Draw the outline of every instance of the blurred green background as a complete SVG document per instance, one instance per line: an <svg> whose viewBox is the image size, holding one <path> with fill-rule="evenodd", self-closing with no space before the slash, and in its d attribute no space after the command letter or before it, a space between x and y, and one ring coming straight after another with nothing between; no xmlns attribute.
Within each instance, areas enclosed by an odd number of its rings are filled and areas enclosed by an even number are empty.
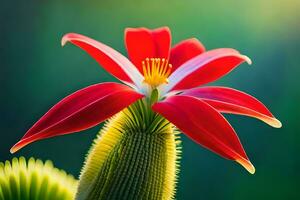
<svg viewBox="0 0 300 200"><path fill-rule="evenodd" d="M251 175L236 163L224 159L197 145L183 135L183 157L177 195L177 199L183 200L196 199L244 199L300 199L299 189L300 183L300 158L299 154L300 146L299 119L300 87L300 47L300 11L300 0L254 0L236 1L192 0L140 1L136 0L122 1L73 1L62 0L46 1L2 1L0 8L1 13L0 17L0 85L1 89L0 126L0 161L10 159L14 156L34 157L53 160L56 166L78 176L82 163L92 141L101 125L83 132L40 141L26 147L14 155L9 154L10 148L38 118L63 97L79 89L95 83L115 80L84 52L71 44L61 49L60 40L64 33L73 32L84 34L101 41L124 53L123 28L143 26L153 28L168 25L173 32L173 44L185 38L196 37L202 41L208 49L223 47L235 48L251 58L254 64L250 67L244 64L214 84L232 87L248 92L263 101L284 125L281 129L275 129L257 120L239 116L227 116L238 133L245 148L257 171L255 175Z"/></svg>

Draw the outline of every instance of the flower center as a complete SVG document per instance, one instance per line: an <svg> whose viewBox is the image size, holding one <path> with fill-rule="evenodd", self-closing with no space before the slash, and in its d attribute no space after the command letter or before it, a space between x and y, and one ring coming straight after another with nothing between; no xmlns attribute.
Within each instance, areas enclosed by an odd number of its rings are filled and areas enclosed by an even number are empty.
<svg viewBox="0 0 300 200"><path fill-rule="evenodd" d="M143 72L144 76L144 82L148 84L152 87L155 88L160 85L166 83L168 83L168 78L171 72L172 65L170 64L169 63L167 59L162 58L146 58L145 61L142 61Z"/></svg>

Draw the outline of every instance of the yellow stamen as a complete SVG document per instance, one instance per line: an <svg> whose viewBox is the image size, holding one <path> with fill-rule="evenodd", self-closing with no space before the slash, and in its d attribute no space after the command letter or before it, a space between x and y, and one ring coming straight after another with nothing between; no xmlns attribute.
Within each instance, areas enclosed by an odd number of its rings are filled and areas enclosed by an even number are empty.
<svg viewBox="0 0 300 200"><path fill-rule="evenodd" d="M143 72L144 76L144 82L155 88L160 85L166 83L168 83L168 78L171 72L172 65L170 64L169 63L167 59L161 58L163 59L157 58L146 58L145 61L142 61Z"/></svg>

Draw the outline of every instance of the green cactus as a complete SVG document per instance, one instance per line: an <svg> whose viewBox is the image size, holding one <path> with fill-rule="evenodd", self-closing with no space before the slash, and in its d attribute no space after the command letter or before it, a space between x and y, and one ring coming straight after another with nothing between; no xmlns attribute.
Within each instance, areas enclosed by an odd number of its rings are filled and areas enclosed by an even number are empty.
<svg viewBox="0 0 300 200"><path fill-rule="evenodd" d="M144 100L140 100L124 110L109 120L100 132L98 137L95 141L88 155L80 177L78 192L76 196L76 200L90 200L135 199L139 200L144 199L151 200L164 199L168 200L174 198L176 182L178 170L178 162L180 151L180 142L178 132L172 124L159 115L151 111L149 103Z"/></svg>
<svg viewBox="0 0 300 200"><path fill-rule="evenodd" d="M38 159L30 158L27 163L24 157L18 158L13 158L12 162L6 161L4 163L0 163L0 200L73 200L76 192L77 186L77 181L70 175L66 174L66 172L58 169L53 166L52 162L48 160L44 163Z"/></svg>

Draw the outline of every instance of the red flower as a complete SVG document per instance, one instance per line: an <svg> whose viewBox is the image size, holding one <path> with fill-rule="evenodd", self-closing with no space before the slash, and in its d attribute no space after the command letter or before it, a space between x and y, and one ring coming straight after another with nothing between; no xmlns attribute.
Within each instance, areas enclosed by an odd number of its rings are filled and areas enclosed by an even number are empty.
<svg viewBox="0 0 300 200"><path fill-rule="evenodd" d="M101 83L87 87L68 96L54 106L37 122L27 132L19 142L10 151L15 152L29 143L46 138L85 130L102 122L141 98L149 98L155 90L159 94L158 99L152 106L153 111L159 113L176 126L184 133L197 143L228 159L235 160L247 169L250 173L254 173L255 169L249 160L234 130L221 113L229 113L250 116L261 120L274 127L280 128L281 124L263 104L252 96L230 88L220 87L198 87L216 80L227 74L241 63L246 62L251 65L251 60L234 49L225 48L206 51L204 47L198 40L193 38L182 41L171 48L171 34L167 27L151 30L144 28L129 28L125 30L125 42L130 60L110 47L85 36L73 33L66 34L62 39L62 46L69 41L87 52L107 71L125 84L113 83Z"/></svg>

